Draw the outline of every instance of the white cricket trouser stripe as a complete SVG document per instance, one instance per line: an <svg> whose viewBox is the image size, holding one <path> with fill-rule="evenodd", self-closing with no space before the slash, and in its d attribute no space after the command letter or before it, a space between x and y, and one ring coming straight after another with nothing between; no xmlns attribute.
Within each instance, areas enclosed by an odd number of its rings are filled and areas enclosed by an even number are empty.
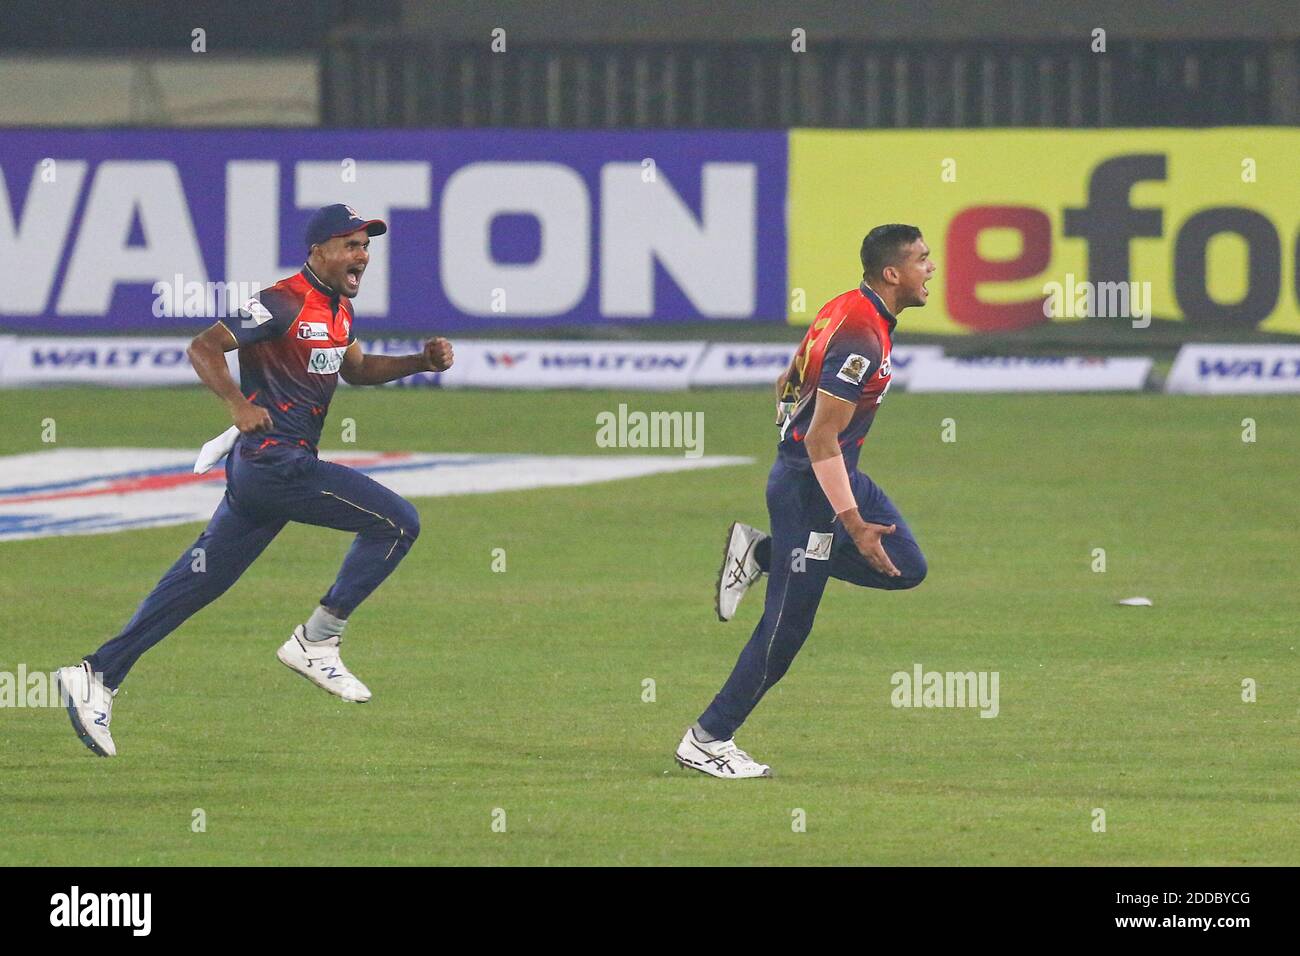
<svg viewBox="0 0 1300 956"><path fill-rule="evenodd" d="M776 621L773 627L765 653L763 678L752 699L757 699L765 684L769 669L771 649L780 624L787 596L792 570L787 570L785 583Z"/></svg>
<svg viewBox="0 0 1300 956"><path fill-rule="evenodd" d="M393 544L385 558L386 561L390 557L398 542L405 533L404 530L390 519L380 514L374 512L331 492L323 491L320 493L334 498L375 517L379 518L387 523L392 527L399 531L399 537Z"/></svg>

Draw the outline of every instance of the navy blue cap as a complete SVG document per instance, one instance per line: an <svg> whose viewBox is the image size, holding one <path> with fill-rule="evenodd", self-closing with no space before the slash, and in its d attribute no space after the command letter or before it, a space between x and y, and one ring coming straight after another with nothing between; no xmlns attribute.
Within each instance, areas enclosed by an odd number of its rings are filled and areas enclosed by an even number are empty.
<svg viewBox="0 0 1300 956"><path fill-rule="evenodd" d="M363 220L352 206L340 203L321 207L310 219L305 232L305 240L308 251L312 245L326 242L332 238L347 235L362 229L370 236L382 235L387 232L387 225L381 220Z"/></svg>

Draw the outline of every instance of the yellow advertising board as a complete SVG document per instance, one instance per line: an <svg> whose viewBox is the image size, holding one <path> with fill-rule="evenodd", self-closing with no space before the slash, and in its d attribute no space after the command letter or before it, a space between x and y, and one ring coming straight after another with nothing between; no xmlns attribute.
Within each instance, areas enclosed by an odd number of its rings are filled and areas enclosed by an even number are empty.
<svg viewBox="0 0 1300 956"><path fill-rule="evenodd" d="M882 131L796 130L790 133L788 232L791 323L807 324L825 301L855 285L861 273L858 252L864 233L879 223L902 222L920 226L938 267L927 306L909 311L904 319L910 331L953 334L1016 331L1049 322L1113 321L1143 328L1143 319L1183 321L1190 333L1230 328L1300 334L1300 130L1250 127L1201 130L989 130Z"/></svg>

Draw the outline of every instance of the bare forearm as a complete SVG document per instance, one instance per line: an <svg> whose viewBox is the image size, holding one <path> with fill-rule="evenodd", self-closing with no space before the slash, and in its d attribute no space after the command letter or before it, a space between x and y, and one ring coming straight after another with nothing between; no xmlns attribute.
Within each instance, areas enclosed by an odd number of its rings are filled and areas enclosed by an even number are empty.
<svg viewBox="0 0 1300 956"><path fill-rule="evenodd" d="M392 356L369 354L365 355L359 367L347 375L347 381L354 385L376 385L403 378L413 374L430 371L428 360L424 353L402 356Z"/></svg>
<svg viewBox="0 0 1300 956"><path fill-rule="evenodd" d="M836 515L852 512L847 521L857 517L855 501L838 437L849 425L855 407L828 395L819 397L805 440L805 445L819 484Z"/></svg>
<svg viewBox="0 0 1300 956"><path fill-rule="evenodd" d="M835 457L842 457L842 452L839 446L837 435L828 429L818 427L815 423L809 430L804 440L810 461L815 462Z"/></svg>
<svg viewBox="0 0 1300 956"><path fill-rule="evenodd" d="M824 440L807 442L809 455L817 481L836 515L850 530L863 523L858 511L847 467L835 437L829 435L829 451ZM813 432L809 431L808 439L813 439Z"/></svg>

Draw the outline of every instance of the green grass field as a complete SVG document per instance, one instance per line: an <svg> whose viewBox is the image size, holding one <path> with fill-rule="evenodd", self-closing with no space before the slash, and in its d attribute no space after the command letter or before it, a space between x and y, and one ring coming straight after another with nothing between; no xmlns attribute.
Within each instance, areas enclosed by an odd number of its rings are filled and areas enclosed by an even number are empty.
<svg viewBox="0 0 1300 956"><path fill-rule="evenodd" d="M1203 399L1156 396L888 396L863 454L863 465L905 512L930 561L930 578L916 591L884 594L832 581L804 652L738 735L740 745L775 768L776 779L727 783L678 769L670 758L679 737L719 687L761 613L761 584L729 625L714 620L711 592L725 529L735 518L766 526L763 489L775 439L766 392L620 393L445 393L349 390L338 394L327 435L354 416L362 449L620 454L595 447L596 412L617 408L704 411L706 454L752 454L755 464L573 488L418 500L424 533L400 570L353 616L345 658L376 694L365 707L338 702L287 671L273 653L331 581L349 541L340 533L292 525L231 591L142 658L116 701L117 760L94 759L58 708L0 710L0 865L231 864L1274 864L1299 864L1300 598L1296 577L1300 401L1285 398ZM48 670L75 661L114 633L199 529L199 525L0 544L0 669ZM194 447L225 425L217 402L201 390L133 391L5 391L0 454L41 450L41 419L56 418L60 446ZM974 710L892 708L890 675L919 663L928 670L1000 672L1000 715L982 720ZM1115 607L1117 598L1150 596L1153 608ZM506 548L507 572L491 572L491 550ZM1242 702L1242 679L1258 681L1258 702ZM940 441L942 419L955 419L957 442ZM1258 441L1241 441L1244 417L1256 419ZM190 831L195 808L206 811L207 832ZM1093 808L1105 809L1106 833L1092 832ZM1105 548L1107 571L1093 572L1093 548ZM656 701L642 702L643 679L655 680ZM493 832L493 809L505 810L506 832ZM794 810L806 813L806 832L793 832Z"/></svg>

